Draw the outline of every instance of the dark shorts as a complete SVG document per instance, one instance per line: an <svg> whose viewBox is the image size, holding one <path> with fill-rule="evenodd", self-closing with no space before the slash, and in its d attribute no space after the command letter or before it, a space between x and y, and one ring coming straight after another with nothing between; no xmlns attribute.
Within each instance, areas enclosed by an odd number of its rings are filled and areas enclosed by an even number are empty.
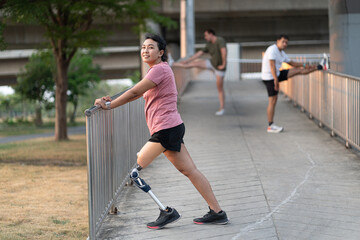
<svg viewBox="0 0 360 240"><path fill-rule="evenodd" d="M164 151L168 150L180 152L181 148L181 144L184 143L183 139L185 132L185 127L184 123L183 123L179 125L168 129L161 130L153 134L149 140L147 141L153 142L157 142L161 144L166 150Z"/></svg>
<svg viewBox="0 0 360 240"><path fill-rule="evenodd" d="M275 91L274 86L274 80L266 80L268 81L263 80L264 83L267 89L268 94L269 98L270 96L274 96L278 95L278 91ZM284 81L288 79L288 74L289 70L284 70L280 71L280 74L278 78L279 80L279 82Z"/></svg>

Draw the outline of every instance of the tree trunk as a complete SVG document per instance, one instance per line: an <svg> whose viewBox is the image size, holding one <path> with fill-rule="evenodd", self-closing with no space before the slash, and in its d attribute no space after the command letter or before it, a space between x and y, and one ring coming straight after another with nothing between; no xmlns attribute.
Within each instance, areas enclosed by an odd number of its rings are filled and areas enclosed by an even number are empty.
<svg viewBox="0 0 360 240"><path fill-rule="evenodd" d="M41 104L39 103L37 103L35 111L36 112L35 123L36 126L41 126L43 125L41 108Z"/></svg>
<svg viewBox="0 0 360 240"><path fill-rule="evenodd" d="M67 101L68 79L67 73L68 69L68 63L62 59L60 54L60 56L56 56L57 69L56 88L55 106L56 110L55 119L55 140L57 141L64 140L68 140L67 131L67 124L66 111Z"/></svg>

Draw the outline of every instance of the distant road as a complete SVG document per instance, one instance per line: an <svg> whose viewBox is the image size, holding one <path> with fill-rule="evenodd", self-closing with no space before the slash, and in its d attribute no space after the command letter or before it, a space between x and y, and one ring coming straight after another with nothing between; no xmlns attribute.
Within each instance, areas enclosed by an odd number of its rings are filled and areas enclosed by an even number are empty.
<svg viewBox="0 0 360 240"><path fill-rule="evenodd" d="M22 135L16 136L0 137L0 144L13 142L31 139L36 138L49 137L54 136L54 132L52 132L48 133L36 134ZM76 127L69 127L68 129L68 133L69 135L84 134L86 133L86 127L84 126L78 126Z"/></svg>

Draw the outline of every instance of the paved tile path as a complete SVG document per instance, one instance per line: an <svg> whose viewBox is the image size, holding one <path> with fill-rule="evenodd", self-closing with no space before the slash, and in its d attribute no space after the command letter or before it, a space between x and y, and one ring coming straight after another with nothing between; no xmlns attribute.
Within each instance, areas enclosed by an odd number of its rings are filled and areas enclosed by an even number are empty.
<svg viewBox="0 0 360 240"><path fill-rule="evenodd" d="M207 211L207 205L186 177L182 176L162 155L141 172L142 177L149 183L153 191L164 204L175 207L182 215L180 221L162 230L148 230L145 224L156 219L159 212L157 206L148 195L133 186L127 187L116 203L120 211L118 215L111 215L107 217L99 234L99 239L176 239L238 239L249 240L262 239L273 240L277 239L286 240L360 240L360 156L346 149L344 145L315 124L283 97L279 98L275 120L278 125L284 126L285 130L282 134L267 134L266 129L266 113L267 98L264 86L259 80L245 80L226 84L227 104L225 116L218 117L214 115L218 105L215 83L206 81L192 82L183 96L179 106L179 110L186 125L185 143L198 168L207 176L222 207L230 218L230 224L223 226L200 226L192 223L192 219L204 215Z"/></svg>

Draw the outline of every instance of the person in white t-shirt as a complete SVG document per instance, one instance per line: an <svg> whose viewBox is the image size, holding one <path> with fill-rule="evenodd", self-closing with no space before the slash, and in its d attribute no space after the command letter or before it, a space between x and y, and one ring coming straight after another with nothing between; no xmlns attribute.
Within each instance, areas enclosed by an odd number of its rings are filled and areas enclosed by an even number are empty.
<svg viewBox="0 0 360 240"><path fill-rule="evenodd" d="M322 69L322 65L307 65L303 63L297 62L292 61L286 54L284 50L287 47L289 38L288 36L281 34L277 39L276 43L268 47L263 57L262 62L261 78L266 86L268 94L269 100L267 111L268 124L267 132L274 133L278 133L283 131L283 127L277 126L273 123L278 92L279 90L279 82L287 80L289 78L299 74L307 74L316 70ZM285 62L293 67L287 70L280 71L281 66L283 62Z"/></svg>

